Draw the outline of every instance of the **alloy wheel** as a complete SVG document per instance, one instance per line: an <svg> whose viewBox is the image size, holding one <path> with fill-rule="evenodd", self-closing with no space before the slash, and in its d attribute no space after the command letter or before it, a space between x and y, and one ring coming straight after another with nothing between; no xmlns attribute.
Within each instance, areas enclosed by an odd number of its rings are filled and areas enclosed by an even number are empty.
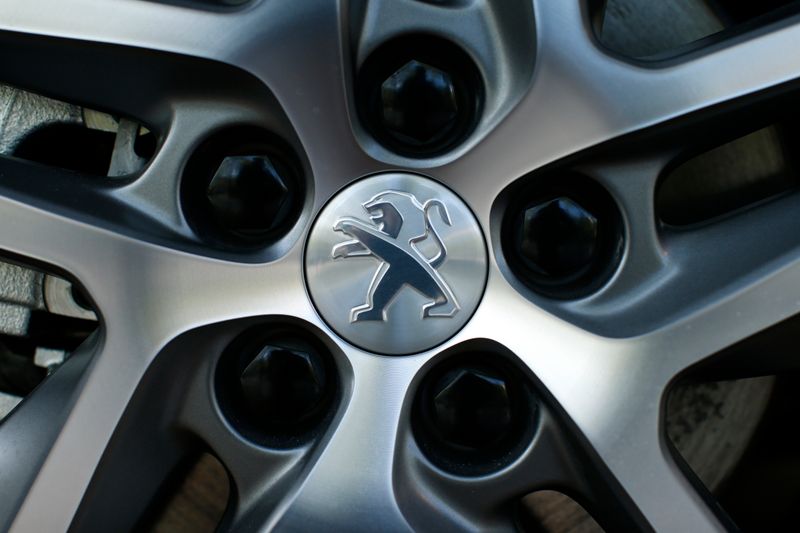
<svg viewBox="0 0 800 533"><path fill-rule="evenodd" d="M81 286L100 316L100 329L0 425L0 527L18 531L133 529L168 470L177 465L185 448L202 442L226 466L235 494L222 525L233 530L331 528L337 530L511 529L517 525L516 501L533 490L556 487L576 496L607 529L716 532L731 525L671 451L663 427L664 394L678 376L724 349L798 313L800 243L793 226L799 199L792 193L732 216L678 231L661 223L655 200L663 175L688 153L686 145L722 128L736 129L754 110L773 115L797 92L799 26L794 15L731 32L725 38L666 60L632 61L605 48L596 38L597 2L537 0L504 4L486 1L254 1L237 5L131 0L33 0L0 7L0 53L3 82L136 119L158 135L155 154L146 167L107 181L13 158L0 158L0 248L7 259L60 271ZM353 342L316 307L307 265L315 221L339 193L398 170L451 191L474 217L477 242L486 247L486 272L473 282L485 287L464 325L420 348L392 350ZM448 110L431 122L392 111L377 117L375 107L406 106L404 79ZM276 215L269 223L238 216L243 208L261 196ZM306 404L262 411L253 406L278 394L301 394ZM541 221L579 249L563 249L534 225ZM797 363L783 355L758 361L764 370ZM271 186L249 188L251 172L269 174Z"/></svg>

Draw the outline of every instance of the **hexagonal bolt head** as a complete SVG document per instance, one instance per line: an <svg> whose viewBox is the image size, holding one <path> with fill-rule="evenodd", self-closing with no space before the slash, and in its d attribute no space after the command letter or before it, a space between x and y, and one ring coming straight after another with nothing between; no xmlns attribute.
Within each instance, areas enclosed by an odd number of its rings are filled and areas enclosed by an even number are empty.
<svg viewBox="0 0 800 533"><path fill-rule="evenodd" d="M503 378L483 370L464 368L449 372L438 382L434 390L432 415L435 426L449 443L461 447L479 450L498 442L507 434L512 424L512 409L507 384Z"/></svg>
<svg viewBox="0 0 800 533"><path fill-rule="evenodd" d="M422 145L436 143L449 134L456 124L459 111L455 85L451 76L445 72L422 62L411 60L403 66L382 83L381 92L382 122L388 133L400 141L414 145Z"/></svg>
<svg viewBox="0 0 800 533"><path fill-rule="evenodd" d="M241 389L246 403L252 414L259 420L267 424L294 425L304 422L318 412L326 395L327 379L324 363L318 354L267 344L245 368L240 378Z"/></svg>
<svg viewBox="0 0 800 533"><path fill-rule="evenodd" d="M291 177L284 176L271 158L264 155L230 156L223 160L209 184L206 193L215 219L224 229L243 236L260 236L280 226L287 216L291 201Z"/></svg>
<svg viewBox="0 0 800 533"><path fill-rule="evenodd" d="M567 197L559 197L528 207L523 214L522 227L518 229L517 241L518 251L525 264L537 273L556 278L567 277L580 271L591 263L595 256L598 246L598 219L581 205Z"/></svg>

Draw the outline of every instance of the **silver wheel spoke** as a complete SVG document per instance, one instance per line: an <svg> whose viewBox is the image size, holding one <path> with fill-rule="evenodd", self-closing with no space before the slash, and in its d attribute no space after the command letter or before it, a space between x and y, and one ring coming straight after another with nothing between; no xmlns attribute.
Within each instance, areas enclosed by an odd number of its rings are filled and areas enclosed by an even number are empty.
<svg viewBox="0 0 800 533"><path fill-rule="evenodd" d="M163 322L153 321L153 325L169 335L188 325L262 314L286 314L305 318L314 315L309 303L305 298L297 247L287 256L269 266L237 264L194 256L147 244L0 197L0 208L5 222L0 229L0 248L17 256L53 265L70 273L83 283L104 315L118 311L123 314L156 313ZM223 286L231 298L223 300L212 297Z"/></svg>
<svg viewBox="0 0 800 533"><path fill-rule="evenodd" d="M588 19L579 2L546 2L537 2L539 34L538 65L533 86L514 111L483 141L465 156L441 169L442 178L458 187L478 212L487 211L496 195L510 183L526 173L593 146L779 85L800 77L800 59L792 53L800 36L800 23L781 23L665 63L638 64L617 59L599 47L592 35ZM776 62L759 59L775 54L777 49L782 59ZM495 194L486 194L489 183ZM745 68L748 76L740 75Z"/></svg>
<svg viewBox="0 0 800 533"><path fill-rule="evenodd" d="M326 439L312 455L295 488L271 517L263 519L268 526L287 529L306 528L311 524L337 529L409 531L434 522L456 529L470 529L481 523L485 528L508 529L511 522L502 510L509 499L547 480L568 478L558 455L548 452L554 436L551 419L546 420L534 443L530 445L514 468L496 475L466 479L443 472L428 461L415 442L408 424L413 398L411 391L427 357L414 357L379 359L369 354L348 350L353 374L345 378L346 390L341 416L334 421Z"/></svg>
<svg viewBox="0 0 800 533"><path fill-rule="evenodd" d="M350 124L342 53L340 11L335 2L259 2L245 9L223 12L134 0L82 0L67 6L47 0L38 0L24 6L0 7L0 27L17 33L0 34L8 61L13 67L4 80L9 83L57 95L68 101L89 102L97 107L113 109L168 129L162 120L175 109L164 102L179 93L183 100L197 100L193 92L199 87L208 92L228 92L228 100L236 102L255 80L266 84L285 109L291 123L303 141L314 171L326 179L318 181L322 198L357 177L380 168L356 143ZM263 105L273 99L264 86L259 89L266 94L255 95L253 105ZM257 118L274 128L275 118L255 117L251 108L247 123ZM205 66L181 56L198 57L214 61ZM98 89L93 81L99 78L115 90ZM148 56L143 49L170 53ZM53 36L70 38L66 41L48 39ZM93 46L94 41L109 46ZM183 65L176 70L178 58Z"/></svg>
<svg viewBox="0 0 800 533"><path fill-rule="evenodd" d="M513 529L513 523L507 512L509 503L530 492L556 485L567 486L584 491L589 487L574 477L576 447L563 438L562 431L554 417L547 410L538 414L536 432L532 441L510 467L487 476L463 477L444 472L430 463L409 435L399 457L403 469L395 468L396 484L400 489L398 495L408 510L406 514L412 526L423 530L426 524L448 522L455 528L466 530L475 529L500 531ZM608 507L608 513L619 512L618 508ZM618 523L625 523L624 519L617 518Z"/></svg>
<svg viewBox="0 0 800 533"><path fill-rule="evenodd" d="M650 344L659 351L670 354L671 365L668 370L674 375L733 344L795 315L800 308L795 291L800 273L797 250L793 250L763 266L756 266L745 276L727 288L726 294L701 301L697 310L640 339L641 343ZM784 353L774 355L782 357L781 366L787 368L800 368L800 359ZM777 362L765 353L760 359L761 371L769 372ZM759 360L752 360L752 368L759 369ZM742 257L741 253L735 257Z"/></svg>
<svg viewBox="0 0 800 533"><path fill-rule="evenodd" d="M351 68L343 50L347 36L342 34L342 9L337 2L289 2L286 6L280 3L264 2L257 7L274 28L274 32L262 39L255 39L235 52L230 62L254 74L274 93L303 142L314 173L317 197L321 204L345 184L363 175L379 170L384 167L368 156L356 142L351 123L356 116L347 92L350 88L347 68Z"/></svg>
<svg viewBox="0 0 800 533"><path fill-rule="evenodd" d="M134 241L93 227L87 223L65 218L45 211L39 208L0 196L0 210L4 222L0 227L0 249L10 253L59 267L91 285L109 277L109 268L131 252L135 245Z"/></svg>
<svg viewBox="0 0 800 533"><path fill-rule="evenodd" d="M498 286L491 292L491 277L489 294L473 324L468 329L469 336L490 336L517 354L542 382L589 443L612 476L608 484L618 483L647 522L657 531L670 530L716 531L722 528L714 514L679 471L667 452L660 424L661 395L672 374L671 355L664 346L659 354L656 345L641 341L602 339L561 321L532 306L522 298ZM479 320L484 312L493 319ZM504 324L500 328L491 324Z"/></svg>
<svg viewBox="0 0 800 533"><path fill-rule="evenodd" d="M92 226L88 223L62 217L7 198L0 197L0 208L4 222L0 230L0 248L17 256L52 265L69 272L83 283L104 314L120 307L116 300L121 289L128 304L138 302L154 311L161 305L168 306L163 315L168 319L182 320L178 310L185 309L190 315L186 324L198 319L202 322L264 312L290 312L291 308L304 317L311 313L308 302L297 297L304 294L299 259L296 265L286 258L274 263L274 269L248 265L239 265L190 255L151 245ZM222 286L241 299L226 302L210 296ZM242 296L259 309L242 307ZM137 306L127 311L123 306L122 312L141 312ZM209 307L209 302L223 304L218 308ZM263 294L252 290L256 286L262 288ZM299 254L299 248L295 247L292 258ZM273 283L272 279L281 279L280 283Z"/></svg>
<svg viewBox="0 0 800 533"><path fill-rule="evenodd" d="M79 394L78 388L83 373L90 362L98 339L95 338L74 354L62 367L58 373L48 380L37 390L37 394L23 402L17 409L14 415L0 424L0 463L2 467L4 482L0 491L2 495L0 526L5 530L9 528L19 508L22 504L60 432Z"/></svg>
<svg viewBox="0 0 800 533"><path fill-rule="evenodd" d="M611 416L604 417L602 425L596 420L578 422L579 427L589 429L589 422L593 427L593 433L584 432L590 443L606 466L650 526L656 531L695 531L700 532L725 531L726 527L714 513L710 500L704 500L679 469L670 454L661 425L660 394L655 394L651 383L634 391L629 384L631 380L618 377L615 381L601 385L595 380L591 386L596 389L598 385L625 391L625 399L604 403L606 413L611 412ZM604 401L604 398L593 398L594 401Z"/></svg>
<svg viewBox="0 0 800 533"><path fill-rule="evenodd" d="M660 122L780 85L800 77L800 59L792 53L800 36L800 19L795 17L770 26L735 37L718 45L675 60L672 66L654 64L652 68L618 66L615 76L629 72L620 82L630 86L635 96L629 102L633 104L632 114L643 126ZM778 61L768 61L764 59L771 56L780 57ZM748 73L742 76L743 69Z"/></svg>
<svg viewBox="0 0 800 533"><path fill-rule="evenodd" d="M313 459L305 478L271 525L289 530L308 527L310 523L335 529L351 529L405 531L412 530L398 503L394 481L395 458L397 453L398 428L402 425L408 387L420 363L419 359L411 358L384 359L353 351L349 354L353 363L352 392L340 421L336 421L329 440L320 446L319 455ZM387 363L393 368L387 371Z"/></svg>
<svg viewBox="0 0 800 533"><path fill-rule="evenodd" d="M796 314L799 308L794 289L798 284L797 244L787 231L764 243L765 228L784 227L795 218L797 198L789 197L693 232L671 236L670 253L652 262L654 290L647 290L641 305L656 305L664 326L651 333L629 339L602 339L566 323L533 306L508 285L500 273L493 269L484 303L464 333L470 337L485 336L497 340L520 356L565 410L646 519L656 530L669 529L711 531L724 527L672 460L661 425L663 404L661 399L668 384L683 370L733 344ZM797 368L800 361L792 362L792 354L780 353L777 360L766 357L747 366L756 370L769 372L771 368ZM648 310L629 300L634 310L627 318L631 320ZM671 318L664 304L672 301L682 313ZM650 221L637 220L636 229L647 234ZM680 515L681 526L675 526L676 515ZM720 293L708 289L718 285ZM643 238L644 249L649 239Z"/></svg>
<svg viewBox="0 0 800 533"><path fill-rule="evenodd" d="M54 442L33 484L24 499L12 527L12 531L46 530L51 531L65 530L69 526L92 476L134 390L157 347L150 344L151 340L137 334L130 328L126 334L122 329L113 328L113 322L92 357L91 365L80 386L79 395L63 427ZM48 508L48 513L40 512L44 505Z"/></svg>
<svg viewBox="0 0 800 533"><path fill-rule="evenodd" d="M308 318L314 314L303 290L298 246L283 259L268 266L239 264L194 256L142 242L95 227L88 223L53 214L1 196L0 207L5 223L0 231L0 249L25 259L55 265L81 280L103 315L101 340L75 356L0 428L0 444L11 456L22 457L13 448L26 441L26 459L14 467L16 483L7 485L8 517L20 508L12 530L67 530L96 471L101 457L128 407L128 402L152 360L168 341L194 326L247 316L278 314ZM45 516L38 510L51 499L59 500ZM230 296L229 300L214 297L223 286ZM152 456L153 465L169 461L169 457ZM131 512L142 511L139 501ZM140 475L136 483L147 483ZM122 513L111 519L122 521ZM69 482L68 491L60 483Z"/></svg>
<svg viewBox="0 0 800 533"><path fill-rule="evenodd" d="M734 334L734 324L743 324L742 338L788 317L799 309L791 297L792 280L787 272L793 270L800 251L800 243L793 232L781 228L791 228L800 208L800 201L796 195L787 195L699 227L687 229L660 228L653 199L658 177L662 174L666 162L656 158L626 165L610 165L597 171L596 176L614 193L628 220L627 250L616 275L605 289L588 299L570 303L566 308L577 317L578 324L602 335L621 337L640 335L683 321L681 317L714 309L723 301L731 300L730 293L760 291L759 286L764 285L764 296L754 296L748 305L737 310L745 315L728 315L729 326L722 329L727 333ZM784 296L776 301L774 296L767 297L769 284L780 283L775 279L784 279ZM722 333L708 336L721 342L705 356L725 346Z"/></svg>
<svg viewBox="0 0 800 533"><path fill-rule="evenodd" d="M139 304L142 309L149 309L173 325L173 331L179 331L189 325L195 326L249 316L272 315L282 315L310 320L316 315L306 297L299 262L300 248L296 247L287 255L268 265L244 265L182 255L171 255L153 254L152 263L143 266L148 269L139 280L147 287L148 294L142 296ZM227 298L214 298L221 290L225 291ZM153 277L153 270L164 273Z"/></svg>

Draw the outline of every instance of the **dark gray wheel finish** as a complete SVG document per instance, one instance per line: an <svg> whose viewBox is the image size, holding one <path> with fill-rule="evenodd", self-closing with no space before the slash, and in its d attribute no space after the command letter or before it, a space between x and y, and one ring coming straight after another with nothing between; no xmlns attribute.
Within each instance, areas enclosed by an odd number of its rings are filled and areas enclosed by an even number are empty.
<svg viewBox="0 0 800 533"><path fill-rule="evenodd" d="M8 257L55 266L80 280L101 312L102 331L0 426L0 461L14 464L1 470L0 527L20 532L131 526L144 502L121 491L129 485L150 493L181 447L167 427L204 441L227 467L238 494L225 524L233 528L375 530L511 528L513 516L508 503L538 486L564 485L593 503L600 522L627 529L700 532L724 530L724 520L683 473L668 449L661 426L663 393L676 375L715 352L799 311L800 239L793 229L800 201L793 195L692 232L661 231L652 208L656 180L681 142L673 132L701 123L700 130L719 127L721 112L797 91L799 20L791 18L664 62L630 63L601 48L592 35L592 6L578 0L476 1L440 5L409 0L345 1L256 1L234 9L215 10L136 0L30 0L0 5L0 57L4 82L136 118L159 132L159 153L142 173L106 183L9 158L0 158L0 247ZM392 168L421 169L458 193L474 213L490 246L486 294L469 324L435 350L405 357L381 358L346 344L317 317L303 285L302 251L312 218L337 191L360 177ZM578 300L553 302L536 294L511 276L499 242L503 209L517 179L600 145L611 155L582 170L607 189L620 206L627 233L619 269L598 292ZM373 141L357 121L352 98L354 74L373 48L405 31L440 34L464 48L482 69L486 93L482 117L470 137L448 153L427 159L399 157ZM477 346L515 360L542 397L542 416L525 451L502 470L483 476L456 476L435 466L420 452L408 424L413 395L426 370L440 358ZM285 321L307 328L333 353L342 384L340 401L317 438L287 450L256 445L237 433L220 413L211 390L214 359L243 327ZM241 123L265 128L282 138L298 155L308 191L299 217L281 238L263 249L236 252L209 247L191 228L179 203L181 170L195 148L216 130ZM638 157L622 157L618 146L634 147ZM664 150L643 149L658 137Z"/></svg>

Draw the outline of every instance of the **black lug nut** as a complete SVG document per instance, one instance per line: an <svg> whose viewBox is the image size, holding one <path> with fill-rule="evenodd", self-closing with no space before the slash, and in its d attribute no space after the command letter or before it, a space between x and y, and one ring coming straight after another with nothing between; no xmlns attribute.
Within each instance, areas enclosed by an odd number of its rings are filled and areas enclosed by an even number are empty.
<svg viewBox="0 0 800 533"><path fill-rule="evenodd" d="M481 450L503 440L510 431L513 421L512 402L508 385L505 378L498 373L486 369L466 368L459 368L450 371L440 378L434 386L431 411L433 427L437 428L447 443L461 448Z"/></svg>
<svg viewBox="0 0 800 533"><path fill-rule="evenodd" d="M310 349L300 349L270 344L262 348L255 357L245 368L240 377L241 388L246 405L254 419L266 425L299 425L313 417L323 408L329 387L329 377L322 357Z"/></svg>
<svg viewBox="0 0 800 533"><path fill-rule="evenodd" d="M447 137L455 127L459 111L457 89L450 74L423 62L411 60L397 70L382 83L380 92L383 126L389 134L402 143L419 146L434 144Z"/></svg>
<svg viewBox="0 0 800 533"><path fill-rule="evenodd" d="M505 193L510 200L502 225L502 244L509 267L518 279L535 291L547 297L561 300L581 298L598 290L613 276L624 254L625 234L624 219L615 199L600 183L582 174L567 170L555 170L527 178L528 183L519 188L511 188Z"/></svg>
<svg viewBox="0 0 800 533"><path fill-rule="evenodd" d="M256 238L267 235L285 221L291 209L293 193L293 181L282 164L271 157L264 155L237 155L225 157L217 169L206 190L206 195L211 208L211 212L218 225L239 237Z"/></svg>
<svg viewBox="0 0 800 533"><path fill-rule="evenodd" d="M592 264L598 250L598 218L579 203L566 196L562 196L530 205L524 210L517 232L517 242L518 252L525 265L536 273L554 279L563 279L580 273Z"/></svg>
<svg viewBox="0 0 800 533"><path fill-rule="evenodd" d="M508 353L481 350L464 352L448 357L428 371L420 384L414 403L411 420L416 441L427 458L439 467L457 474L471 476L497 471L520 454L526 444L533 436L538 424L539 405L533 390Z"/></svg>
<svg viewBox="0 0 800 533"><path fill-rule="evenodd" d="M207 137L194 151L184 167L181 183L181 207L198 240L218 248L242 251L270 246L287 234L300 215L306 191L303 160L291 145L267 130L252 126L235 126L219 130Z"/></svg>
<svg viewBox="0 0 800 533"><path fill-rule="evenodd" d="M401 155L411 157L427 157L445 153L464 141L479 123L484 98L483 79L474 61L461 47L447 40L427 34L407 34L388 41L370 53L359 69L355 85L357 109L360 120L367 132L385 147Z"/></svg>

